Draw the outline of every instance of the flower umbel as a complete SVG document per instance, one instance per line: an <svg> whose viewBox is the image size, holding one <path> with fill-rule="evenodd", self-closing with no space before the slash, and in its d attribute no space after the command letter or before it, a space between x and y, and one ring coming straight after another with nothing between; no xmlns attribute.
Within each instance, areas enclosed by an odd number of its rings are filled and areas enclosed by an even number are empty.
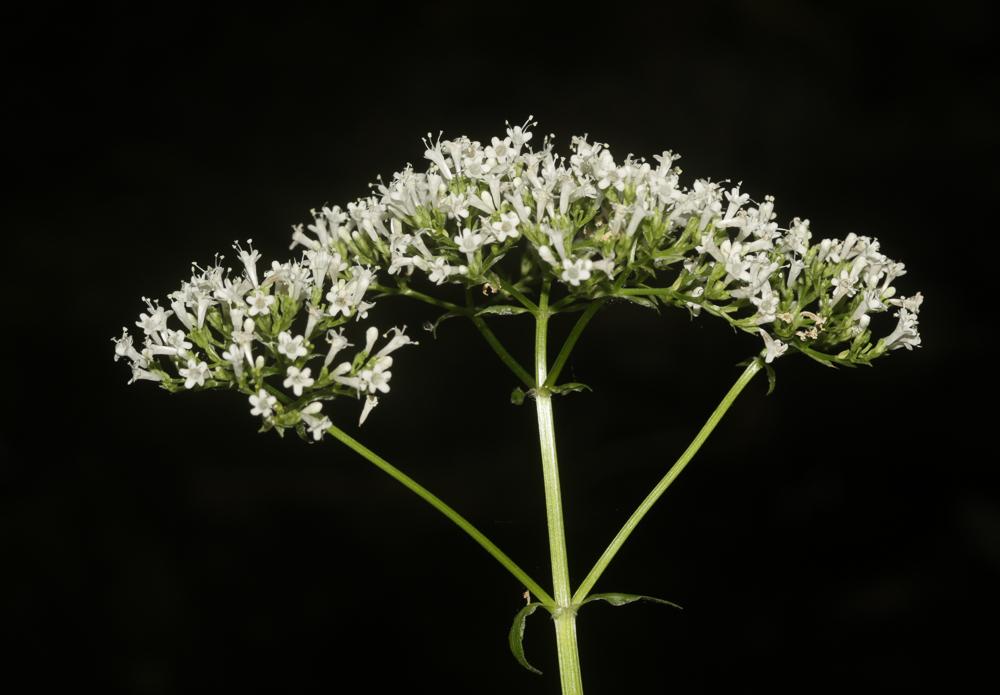
<svg viewBox="0 0 1000 695"><path fill-rule="evenodd" d="M125 329L115 341L115 359L127 359L132 367L132 380L151 380L170 391L214 388L240 391L248 396L251 415L262 417L263 429L295 429L304 437L317 441L331 422L327 416L318 417L323 402L342 396L366 398L361 411L366 418L372 407L370 392L388 393L390 352L413 343L400 328L379 354L359 353L332 371L329 367L334 355L350 345L343 332L355 318L363 318L375 304L364 299L374 280L374 272L362 265L348 266L324 251L306 252L300 260L282 264L275 261L260 283L256 266L260 253L237 246L242 267L236 276L221 266L221 256L208 268L194 266L192 277L168 297L172 311L145 299L147 309L135 324L144 332L142 351L135 348L135 338ZM326 280L344 292L322 292ZM175 315L183 329L173 329L168 324Z"/></svg>
<svg viewBox="0 0 1000 695"><path fill-rule="evenodd" d="M918 302L898 295L893 282L905 273L905 266L883 255L877 239L850 234L844 240L824 239L813 245L809 220L794 216L784 228L779 224L772 195L755 202L741 187L697 178L689 188L680 183L679 155L667 150L650 161L630 156L618 161L605 144L574 136L568 157L557 154L550 137L533 151L530 121L485 144L467 137L425 142L425 170L408 166L374 187L378 194L316 212L307 232L297 225L291 244L361 264L385 267L402 289L422 275L432 284L513 288L529 292L547 278L578 302L644 297L644 305L672 304L696 314L712 314L751 334L768 333L767 361L792 348L827 364L866 364L894 349L919 345ZM898 329L880 339L872 334L871 316L888 310L900 305ZM341 312L341 298L350 294L346 284L331 289L331 313ZM492 303L508 304L514 296L505 288ZM504 261L521 258L519 266Z"/></svg>

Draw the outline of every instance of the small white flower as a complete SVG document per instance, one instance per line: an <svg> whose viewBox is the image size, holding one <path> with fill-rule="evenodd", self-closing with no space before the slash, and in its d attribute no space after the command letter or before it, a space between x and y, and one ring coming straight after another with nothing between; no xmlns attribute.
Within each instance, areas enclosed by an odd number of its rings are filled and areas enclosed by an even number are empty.
<svg viewBox="0 0 1000 695"><path fill-rule="evenodd" d="M512 138L510 136L502 140L496 137L492 137L491 144L485 148L485 154L488 159L494 160L500 163L504 163L513 156L513 151L511 147Z"/></svg>
<svg viewBox="0 0 1000 695"><path fill-rule="evenodd" d="M185 389L192 389L195 385L204 386L206 380L211 374L207 363L203 361L200 362L195 359L188 359L187 364L187 368L180 368L178 371L181 376L185 378Z"/></svg>
<svg viewBox="0 0 1000 695"><path fill-rule="evenodd" d="M366 344L364 350L364 354L370 354L378 337L378 330L376 326L371 326L366 331Z"/></svg>
<svg viewBox="0 0 1000 695"><path fill-rule="evenodd" d="M898 318L897 326L891 334L885 338L885 345L887 349L893 350L905 347L909 351L915 347L919 347L921 343L921 338L918 327L918 315L904 307L900 307L900 311L895 314Z"/></svg>
<svg viewBox="0 0 1000 695"><path fill-rule="evenodd" d="M349 345L347 339L343 336L342 332L331 330L327 332L327 340L331 346L324 360L323 367L326 368L331 364L337 353Z"/></svg>
<svg viewBox="0 0 1000 695"><path fill-rule="evenodd" d="M320 441L328 428L332 426L332 422L328 417L320 415L323 405L319 402L313 402L299 411L302 418L306 423L309 431L312 436L314 441Z"/></svg>
<svg viewBox="0 0 1000 695"><path fill-rule="evenodd" d="M289 248L293 250L298 244L310 250L318 250L321 246L319 242L306 236L303 230L305 225L297 224L292 226L293 233L292 236L292 242Z"/></svg>
<svg viewBox="0 0 1000 695"><path fill-rule="evenodd" d="M192 343L187 341L185 333L179 330L173 331L168 329L161 333L164 344L176 349L178 355L182 355L192 347Z"/></svg>
<svg viewBox="0 0 1000 695"><path fill-rule="evenodd" d="M247 277L255 288L259 286L256 265L257 261L261 259L261 254L252 247L252 239L247 239L249 251L244 250L239 243L233 244L233 248L238 252L238 256L240 260L244 265Z"/></svg>
<svg viewBox="0 0 1000 695"><path fill-rule="evenodd" d="M167 327L167 319L174 312L163 309L158 303L154 304L148 299L144 298L150 313L141 313L135 325L143 329L146 334L151 336L163 330Z"/></svg>
<svg viewBox="0 0 1000 695"><path fill-rule="evenodd" d="M304 337L311 337L318 322L324 318L324 315L321 306L310 304L306 307L307 315L307 325L304 333Z"/></svg>
<svg viewBox="0 0 1000 695"><path fill-rule="evenodd" d="M342 313L346 317L350 316L354 308L353 301L353 293L349 287L346 280L340 279L325 296L329 304L328 311L333 318Z"/></svg>
<svg viewBox="0 0 1000 695"><path fill-rule="evenodd" d="M199 294L196 299L196 323L198 328L202 328L204 324L207 315L207 311L209 307L218 303L207 293L205 294Z"/></svg>
<svg viewBox="0 0 1000 695"><path fill-rule="evenodd" d="M294 366L289 366L286 371L287 378L283 381L283 385L287 388L291 388L297 397L301 396L304 388L310 387L316 382L311 377L311 369L307 367L301 370Z"/></svg>
<svg viewBox="0 0 1000 695"><path fill-rule="evenodd" d="M308 349L304 346L305 337L300 335L293 338L286 330L279 333L277 351L281 354L286 355L288 359L293 361L308 354Z"/></svg>
<svg viewBox="0 0 1000 695"><path fill-rule="evenodd" d="M878 289L867 289L862 292L862 296L854 313L851 319L857 321L863 316L870 312L881 312L886 310L886 306L883 302Z"/></svg>
<svg viewBox="0 0 1000 695"><path fill-rule="evenodd" d="M901 307L914 314L918 314L923 300L922 293L919 292L911 297L902 297L898 299L889 300L891 304Z"/></svg>
<svg viewBox="0 0 1000 695"><path fill-rule="evenodd" d="M155 382L162 381L162 376L145 369L136 364L134 364L132 368L132 377L128 383L131 384L139 380L147 380Z"/></svg>
<svg viewBox="0 0 1000 695"><path fill-rule="evenodd" d="M786 285L791 288L795 283L805 266L803 261L799 259L795 259L789 264L789 268L787 276Z"/></svg>
<svg viewBox="0 0 1000 695"><path fill-rule="evenodd" d="M359 375L361 382L359 390L363 392L367 391L373 393L377 391L384 393L388 393L390 389L389 384L392 374L390 370L394 360L390 357L380 357L375 359L372 367L362 370Z"/></svg>
<svg viewBox="0 0 1000 695"><path fill-rule="evenodd" d="M227 350L222 353L222 358L228 361L232 366L235 375L238 379L242 376L243 370L243 351L237 344L233 343Z"/></svg>
<svg viewBox="0 0 1000 695"><path fill-rule="evenodd" d="M317 286L322 289L325 280L328 275L334 278L343 269L342 265L346 267L341 261L339 254L331 254L325 249L309 250L305 252L306 259L312 275L317 282ZM293 276L291 265L284 267L282 274L282 280L293 284L296 280ZM297 277L301 275L301 270L297 269L293 274Z"/></svg>
<svg viewBox="0 0 1000 695"><path fill-rule="evenodd" d="M330 372L330 377L336 382L360 391L363 386L362 380L357 376L344 376L351 373L353 368L351 363L347 362L342 362Z"/></svg>
<svg viewBox="0 0 1000 695"><path fill-rule="evenodd" d="M116 339L112 337L112 340L115 344L115 358L116 363L121 357L126 357L134 363L138 363L144 360L133 345L133 338L128 332L127 328L123 327L121 337Z"/></svg>
<svg viewBox="0 0 1000 695"><path fill-rule="evenodd" d="M592 270L603 272L606 274L609 279L614 278L615 263L613 258L604 258L593 262L592 263Z"/></svg>
<svg viewBox="0 0 1000 695"><path fill-rule="evenodd" d="M510 127L508 122L507 133L511 140L513 147L518 150L525 144L532 139L533 133L528 130L529 127L537 125L537 123L532 121L533 116L529 116L523 125Z"/></svg>
<svg viewBox="0 0 1000 695"><path fill-rule="evenodd" d="M448 264L447 259L442 256L438 256L431 263L427 264L425 268L428 273L428 279L438 285L442 284L446 281L448 277L456 272L456 268Z"/></svg>
<svg viewBox="0 0 1000 695"><path fill-rule="evenodd" d="M757 296L751 298L752 304L757 307L758 311L755 322L758 325L765 323L773 322L779 305L779 297L767 288L766 291Z"/></svg>
<svg viewBox="0 0 1000 695"><path fill-rule="evenodd" d="M489 161L484 161L486 154L479 150L473 152L468 156L463 159L463 167L465 175L471 178L478 179L484 179L488 174L491 167Z"/></svg>
<svg viewBox="0 0 1000 695"><path fill-rule="evenodd" d="M787 345L780 340L772 337L769 333L762 329L759 329L759 333L765 344L765 363L770 364L775 359L783 355L787 350Z"/></svg>
<svg viewBox="0 0 1000 695"><path fill-rule="evenodd" d="M454 177L442 152L440 139L432 145L431 134L429 133L424 142L427 148L424 154L425 158L433 162L444 177L449 180Z"/></svg>
<svg viewBox="0 0 1000 695"><path fill-rule="evenodd" d="M519 218L516 212L507 212L502 215L500 220L491 223L494 237L500 242L504 242L507 238L516 238L519 233L517 229L519 222Z"/></svg>
<svg viewBox="0 0 1000 695"><path fill-rule="evenodd" d="M841 270L839 276L832 279L831 284L835 289L832 298L832 306L834 306L845 296L851 297L856 293L857 289L856 284L856 280L852 279L850 273L846 270Z"/></svg>
<svg viewBox="0 0 1000 695"><path fill-rule="evenodd" d="M726 223L734 219L740 208L748 202L750 198L749 194L743 193L741 195L739 184L724 194L729 204L721 222L719 226L735 226Z"/></svg>
<svg viewBox="0 0 1000 695"><path fill-rule="evenodd" d="M546 245L538 246L538 252L541 259L553 266L557 266L559 264L550 247Z"/></svg>
<svg viewBox="0 0 1000 695"><path fill-rule="evenodd" d="M476 252L483 245L484 239L482 234L473 232L468 228L464 228L460 237L455 235L454 240L457 245L459 251L470 256Z"/></svg>
<svg viewBox="0 0 1000 695"><path fill-rule="evenodd" d="M579 286L582 282L587 280L591 277L592 261L588 259L577 259L573 261L567 258L563 260L563 271L561 275L562 280L573 286Z"/></svg>
<svg viewBox="0 0 1000 695"><path fill-rule="evenodd" d="M468 218L469 214L468 206L469 204L468 198L464 195L456 194L450 194L440 202L440 207L447 212L449 219Z"/></svg>
<svg viewBox="0 0 1000 695"><path fill-rule="evenodd" d="M251 415L260 416L264 418L268 418L272 415L274 406L277 402L277 398L270 394L264 389L260 389L257 394L249 396L249 401L251 405Z"/></svg>
<svg viewBox="0 0 1000 695"><path fill-rule="evenodd" d="M383 338L388 337L391 331L394 334L390 341L376 353L376 357L382 357L387 356L404 345L417 344L417 342L411 339L404 333L405 325L403 329L393 327L383 335Z"/></svg>
<svg viewBox="0 0 1000 695"><path fill-rule="evenodd" d="M790 251L803 256L807 253L808 247L808 243L811 238L811 233L809 229L810 221L806 219L795 217L792 221L787 233L784 238L782 245L782 251Z"/></svg>
<svg viewBox="0 0 1000 695"><path fill-rule="evenodd" d="M366 399L362 412L359 419L359 426L363 424L374 407L378 406L378 398L370 394Z"/></svg>
<svg viewBox="0 0 1000 695"><path fill-rule="evenodd" d="M219 287L212 292L214 297L230 305L242 305L245 294L249 290L251 286L245 279L241 278L235 281L230 278L226 278Z"/></svg>
<svg viewBox="0 0 1000 695"><path fill-rule="evenodd" d="M255 321L249 317L243 320L242 330L238 328L238 322L234 322L234 328L232 332L232 340L243 352L246 358L251 367L254 363L251 347L253 343L255 334Z"/></svg>
<svg viewBox="0 0 1000 695"><path fill-rule="evenodd" d="M246 298L246 301L249 306L249 314L251 317L259 315L268 315L270 312L270 308L276 301L274 296L265 293L261 290L257 289Z"/></svg>

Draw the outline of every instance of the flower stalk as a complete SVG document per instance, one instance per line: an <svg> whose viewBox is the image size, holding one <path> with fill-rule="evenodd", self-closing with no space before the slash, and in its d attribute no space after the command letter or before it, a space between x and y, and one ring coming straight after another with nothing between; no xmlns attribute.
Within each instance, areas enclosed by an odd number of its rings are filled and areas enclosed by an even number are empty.
<svg viewBox="0 0 1000 695"><path fill-rule="evenodd" d="M684 469L705 442L744 388L763 367L762 358L752 360L709 417L687 448L663 477L640 504L613 539L578 588L573 597L572 604L578 605L586 599L595 584L640 522Z"/></svg>
<svg viewBox="0 0 1000 695"><path fill-rule="evenodd" d="M328 433L420 497L458 526L482 547L516 578L546 607L553 607L555 603L550 595L522 569L488 538L455 510L410 477L336 426L331 424L327 429Z"/></svg>

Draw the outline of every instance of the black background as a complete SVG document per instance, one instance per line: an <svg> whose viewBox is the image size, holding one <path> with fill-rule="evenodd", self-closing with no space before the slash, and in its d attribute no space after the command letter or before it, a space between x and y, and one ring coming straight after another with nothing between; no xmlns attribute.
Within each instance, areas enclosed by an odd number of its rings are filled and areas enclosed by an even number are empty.
<svg viewBox="0 0 1000 695"><path fill-rule="evenodd" d="M800 357L779 360L776 394L755 382L600 581L598 590L648 593L682 603L683 613L657 606L587 607L578 622L585 681L591 693L821 690L854 686L914 690L933 683L970 684L995 659L1000 515L992 409L997 134L990 22L983 7L953 3L812 7L792 2L551 8L533 4L377 6L286 16L171 11L96 15L54 9L6 13L5 114L7 290L3 432L0 436L0 627L14 647L3 649L3 681L30 679L30 693L61 681L111 692L339 692L355 677L371 693L432 688L441 693L558 693L552 633L541 613L530 620L525 645L544 678L524 672L508 654L505 635L524 588L431 509L335 442L318 445L256 433L243 398L221 393L168 395L145 382L126 388L127 368L112 361L111 339L141 311L140 295L163 296L185 275L190 264L251 236L267 258L286 258L290 224L307 220L309 208L362 196L367 182L423 157L419 137L430 130L485 139L531 114L564 145L578 132L609 143L617 156L679 150L688 183L696 176L742 180L751 195L775 194L780 221L808 216L816 236L878 235L885 252L908 263L902 292L924 291L923 349L895 353L872 369L827 370ZM759 344L708 319L618 305L597 315L566 372L595 390L555 402L572 576L579 581L628 513L683 448ZM508 404L513 381L468 324L455 320L398 357L391 392L358 436L462 511L544 584L549 572L533 408ZM432 315L421 306L386 300L378 323L419 325ZM525 362L529 357L529 320L513 318L496 328ZM351 402L337 413L351 433L358 409Z"/></svg>

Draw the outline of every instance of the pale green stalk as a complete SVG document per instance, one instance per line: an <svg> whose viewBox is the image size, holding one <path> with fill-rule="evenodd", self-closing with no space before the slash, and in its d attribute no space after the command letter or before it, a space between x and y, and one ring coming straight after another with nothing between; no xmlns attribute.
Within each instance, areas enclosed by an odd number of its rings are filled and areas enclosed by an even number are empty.
<svg viewBox="0 0 1000 695"><path fill-rule="evenodd" d="M741 392L763 366L763 361L757 357L749 364L712 413L692 442L629 518L607 548L574 594L572 603L577 606L584 600L612 560L639 523L696 454Z"/></svg>
<svg viewBox="0 0 1000 695"><path fill-rule="evenodd" d="M414 480L337 427L331 424L327 432L409 489L431 505L463 530L491 555L515 577L544 605L551 608L555 603L552 597L522 569L480 531L456 511Z"/></svg>
<svg viewBox="0 0 1000 695"><path fill-rule="evenodd" d="M555 603L553 614L561 682L563 695L582 695L583 689L575 623L576 615L571 595L554 427L551 393L545 386L548 376L547 353L547 332L550 313L548 305L549 281L545 281L541 293L536 319L535 355L536 385L535 398L543 473L549 541Z"/></svg>
<svg viewBox="0 0 1000 695"><path fill-rule="evenodd" d="M572 328L562 347L544 384L547 388L554 385L578 340L586 326L602 304L602 300L593 300L586 308Z"/></svg>
<svg viewBox="0 0 1000 695"><path fill-rule="evenodd" d="M476 315L471 293L467 291L466 295L467 305L466 314L480 333L483 338L505 365L530 389L535 385L529 373L509 352L492 331L482 317Z"/></svg>

